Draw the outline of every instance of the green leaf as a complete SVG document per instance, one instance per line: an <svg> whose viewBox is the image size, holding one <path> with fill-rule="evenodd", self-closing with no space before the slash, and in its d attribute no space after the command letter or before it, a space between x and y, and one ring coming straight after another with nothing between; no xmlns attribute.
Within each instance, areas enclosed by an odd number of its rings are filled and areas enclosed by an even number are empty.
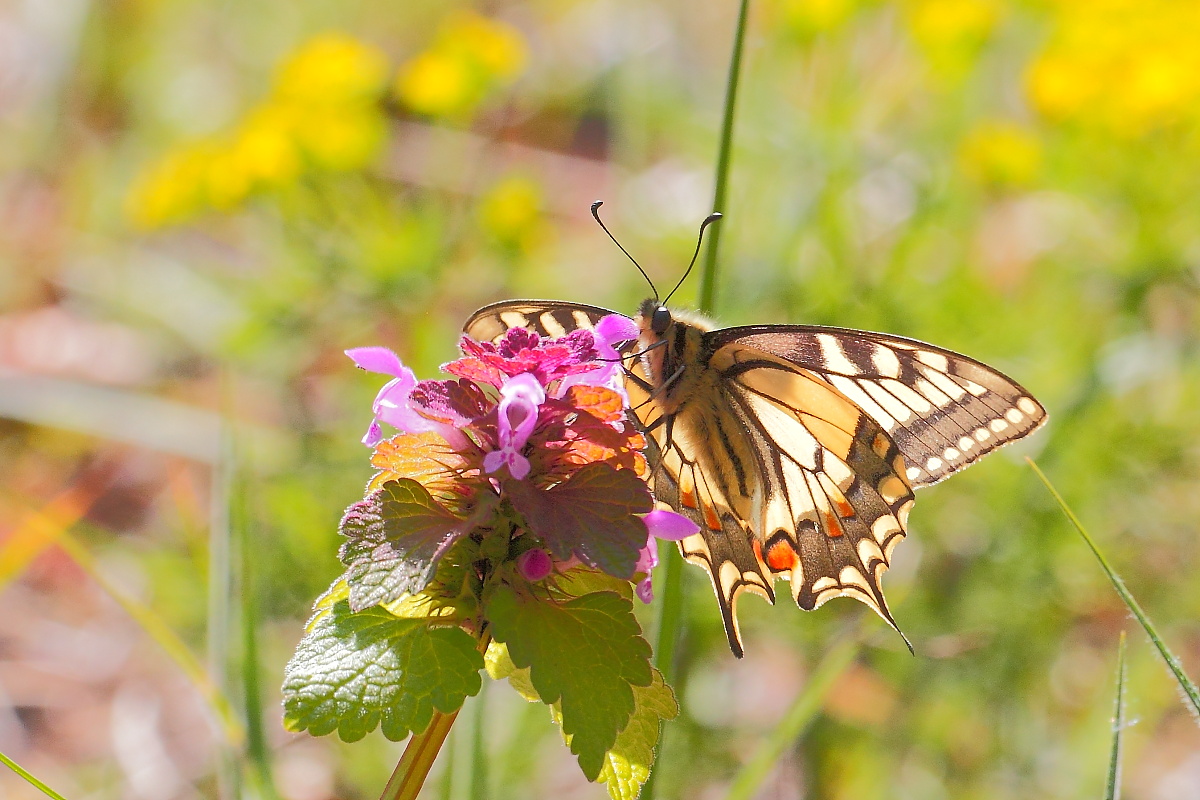
<svg viewBox="0 0 1200 800"><path fill-rule="evenodd" d="M604 757L628 722L635 708L634 687L651 685L650 649L632 612L632 603L612 592L599 592L557 604L517 594L511 587L500 585L485 605L494 638L506 644L513 664L518 668L529 668L532 685L544 703L561 703L564 734L571 736L570 746L587 778L595 782L604 763Z"/></svg>
<svg viewBox="0 0 1200 800"><path fill-rule="evenodd" d="M447 714L461 707L466 697L479 693L483 659L472 636L458 627L433 627L424 620L397 618L378 606L353 614L346 599L337 598L330 607L318 608L286 669L284 687L284 726L291 731L307 730L314 735L325 735L336 730L343 741L356 741L379 726L388 739L398 741L429 726L434 709Z"/></svg>
<svg viewBox="0 0 1200 800"><path fill-rule="evenodd" d="M629 722L605 757L598 780L605 783L611 800L636 800L642 785L646 781L653 763L661 729L661 721L675 719L679 710L673 691L664 682L661 673L654 669L653 680L650 686L634 688L635 710Z"/></svg>
<svg viewBox="0 0 1200 800"><path fill-rule="evenodd" d="M376 605L393 602L406 594L417 594L432 580L439 560L454 542L473 527L471 521L461 519L439 504L419 482L406 478L385 483L378 491L348 508L338 531L348 539L339 550L339 558L348 566L347 577L350 588L350 607L357 611Z"/></svg>
<svg viewBox="0 0 1200 800"><path fill-rule="evenodd" d="M585 563L618 577L628 579L633 577L639 551L645 546L648 534L645 524L635 515L648 513L654 508L651 496L644 482L632 470L618 470L605 463L592 463L580 469L564 482L547 490L538 489L526 481L508 481L505 487L513 506L523 517L530 530L542 540L558 559L567 560L573 555Z"/></svg>
<svg viewBox="0 0 1200 800"><path fill-rule="evenodd" d="M1130 610L1149 637L1178 685L1193 717L1200 723L1200 689L1184 672L1181 663L1160 637L1155 626L1117 573L1111 566L1090 535L1059 493L1032 459L1025 459L1049 491L1063 512L1082 537L1095 556L1118 595Z"/></svg>
<svg viewBox="0 0 1200 800"><path fill-rule="evenodd" d="M597 592L605 591L617 593L625 599L633 600L633 587L629 581L620 579L600 570L578 566L558 575L554 579L553 586L556 591L567 597L578 597Z"/></svg>

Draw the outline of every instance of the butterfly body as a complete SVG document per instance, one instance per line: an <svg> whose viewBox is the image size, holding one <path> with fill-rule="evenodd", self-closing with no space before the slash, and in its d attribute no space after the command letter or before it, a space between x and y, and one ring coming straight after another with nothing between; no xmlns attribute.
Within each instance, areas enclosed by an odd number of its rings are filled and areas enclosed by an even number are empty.
<svg viewBox="0 0 1200 800"><path fill-rule="evenodd" d="M839 595L859 599L896 628L879 584L897 543L904 537L915 488L932 484L1041 425L1046 412L1022 387L993 369L959 354L909 339L848 329L797 325L765 325L718 329L702 317L668 310L653 299L643 303L636 318L640 338L625 347L630 404L650 444L655 498L695 521L701 531L679 543L685 558L709 570L732 651L743 655L735 605L743 590L774 601L774 579L786 578L797 605L808 611ZM490 340L519 325L549 336L592 325L610 312L598 307L551 301L513 301L480 308L463 329L474 338Z"/></svg>

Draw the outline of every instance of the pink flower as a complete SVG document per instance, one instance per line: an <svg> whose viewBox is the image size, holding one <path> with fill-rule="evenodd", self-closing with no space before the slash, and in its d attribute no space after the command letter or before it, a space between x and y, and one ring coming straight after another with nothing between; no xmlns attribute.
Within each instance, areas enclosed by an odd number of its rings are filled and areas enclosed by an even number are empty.
<svg viewBox="0 0 1200 800"><path fill-rule="evenodd" d="M511 476L520 481L530 473L530 462L520 451L526 444L537 423L539 406L547 399L544 388L534 375L526 373L507 379L501 388L501 399L498 409L498 429L499 449L488 453L484 460L484 471L491 474L506 465Z"/></svg>
<svg viewBox="0 0 1200 800"><path fill-rule="evenodd" d="M595 351L594 361L600 364L598 368L582 373L568 375L561 380L554 393L554 397L562 397L570 386L581 385L604 387L617 391L628 406L628 399L624 386L624 371L620 353L614 345L638 339L638 332L637 324L630 318L617 314L611 314L600 319L592 333L594 339Z"/></svg>
<svg viewBox="0 0 1200 800"><path fill-rule="evenodd" d="M646 577L636 585L635 592L643 603L649 604L653 598L651 579L651 571L658 563L657 545L655 540L679 541L698 532L698 526L688 518L674 512L662 510L655 510L641 517L648 530L647 544L640 552L635 571L644 573Z"/></svg>
<svg viewBox="0 0 1200 800"><path fill-rule="evenodd" d="M465 436L453 426L427 418L416 411L410 402L410 396L418 382L412 370L405 366L395 352L383 347L362 347L344 351L363 370L395 376L378 393L373 405L375 417L362 441L366 446L373 447L383 439L379 423L384 422L399 430L409 433L432 431L442 434L452 445L457 446L466 442Z"/></svg>

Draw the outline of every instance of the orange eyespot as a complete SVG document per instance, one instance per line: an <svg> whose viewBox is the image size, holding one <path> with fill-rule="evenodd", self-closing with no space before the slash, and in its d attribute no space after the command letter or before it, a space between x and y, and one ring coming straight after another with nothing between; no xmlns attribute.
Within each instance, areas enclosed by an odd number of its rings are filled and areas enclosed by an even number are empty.
<svg viewBox="0 0 1200 800"><path fill-rule="evenodd" d="M840 522L831 512L827 511L824 514L824 529L827 535L835 538L844 535Z"/></svg>
<svg viewBox="0 0 1200 800"><path fill-rule="evenodd" d="M790 571L798 564L798 556L790 542L783 540L778 540L770 546L765 560L768 566L775 572L785 572Z"/></svg>
<svg viewBox="0 0 1200 800"><path fill-rule="evenodd" d="M722 530L721 522L716 513L715 509L707 505L702 508L705 523L710 530L717 531Z"/></svg>

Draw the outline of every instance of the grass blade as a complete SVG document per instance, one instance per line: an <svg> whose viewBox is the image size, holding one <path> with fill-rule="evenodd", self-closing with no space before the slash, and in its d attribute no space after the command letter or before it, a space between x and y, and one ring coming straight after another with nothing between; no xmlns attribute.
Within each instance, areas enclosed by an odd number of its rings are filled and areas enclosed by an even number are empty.
<svg viewBox="0 0 1200 800"><path fill-rule="evenodd" d="M0 752L0 761L48 797L58 800L66 800L63 796L53 790L39 780L2 752Z"/></svg>
<svg viewBox="0 0 1200 800"><path fill-rule="evenodd" d="M1028 463L1056 501L1061 509L1086 542L1118 594L1150 638L1178 685L1195 719L1200 723L1200 689L1183 671L1180 661L1169 649L1159 635L1154 625L1102 553L1090 535L1059 493L1032 459L1026 458Z"/></svg>
<svg viewBox="0 0 1200 800"><path fill-rule="evenodd" d="M783 719L768 739L764 741L752 758L746 763L736 777L725 800L748 800L755 796L763 781L785 750L797 740L818 712L825 697L836 679L851 665L858 650L858 642L850 639L844 639L826 653L794 701Z"/></svg>
<svg viewBox="0 0 1200 800"><path fill-rule="evenodd" d="M1124 697L1126 678L1126 637L1123 630L1119 638L1116 695L1112 723L1113 737L1106 792L1106 800L1120 800L1121 755L1123 742L1123 732L1126 723L1125 718Z"/></svg>

